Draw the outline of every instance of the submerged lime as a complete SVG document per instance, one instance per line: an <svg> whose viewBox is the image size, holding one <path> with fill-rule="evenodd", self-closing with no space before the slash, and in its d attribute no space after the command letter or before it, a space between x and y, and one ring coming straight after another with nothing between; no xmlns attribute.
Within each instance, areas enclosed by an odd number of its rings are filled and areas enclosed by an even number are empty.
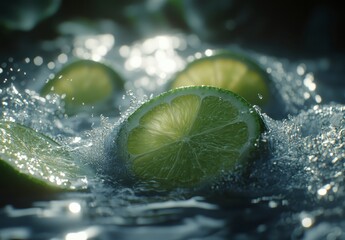
<svg viewBox="0 0 345 240"><path fill-rule="evenodd" d="M262 130L262 121L259 115L248 102L241 97L227 90L212 87L199 86L175 89L164 93L143 104L123 123L116 140L118 152L117 157L125 166L129 174L135 179L140 179L144 181L154 181L166 188L187 187L196 187L216 179L224 172L232 171L238 166L245 166Z"/></svg>
<svg viewBox="0 0 345 240"><path fill-rule="evenodd" d="M45 194L51 192L55 192L63 190L79 190L87 188L86 170L77 165L69 153L59 144L50 138L29 128L13 122L0 121L0 192L4 195L10 196L23 195L29 196Z"/></svg>
<svg viewBox="0 0 345 240"><path fill-rule="evenodd" d="M88 111L97 111L103 108L116 94L116 92L122 91L123 87L123 79L111 68L102 63L89 60L79 60L67 66L57 73L55 78L48 82L43 88L41 92L43 96L53 93L64 96L64 100L66 105L66 113L71 114L85 110Z"/></svg>
<svg viewBox="0 0 345 240"><path fill-rule="evenodd" d="M185 69L178 73L172 80L170 88L175 88L185 86L192 86L207 85L226 89L237 93L251 103L262 107L267 103L270 98L270 90L268 84L269 81L267 73L255 62L249 58L242 55L229 52L222 52L214 55L195 60L187 65Z"/></svg>

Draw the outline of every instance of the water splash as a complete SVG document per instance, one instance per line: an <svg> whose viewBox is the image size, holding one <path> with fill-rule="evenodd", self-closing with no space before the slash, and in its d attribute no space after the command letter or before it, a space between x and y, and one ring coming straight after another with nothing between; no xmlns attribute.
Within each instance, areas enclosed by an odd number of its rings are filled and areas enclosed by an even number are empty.
<svg viewBox="0 0 345 240"><path fill-rule="evenodd" d="M61 125L65 117L63 113L63 105L58 97L44 98L40 96L35 92L28 89L22 92L17 89L12 83L9 87L3 89L0 93L1 108L0 113L1 119L8 121L16 122L30 127L34 129L48 134L53 137L64 132L69 132L69 129Z"/></svg>
<svg viewBox="0 0 345 240"><path fill-rule="evenodd" d="M87 164L93 167L98 174L97 181L90 182L93 186L92 192L85 194L67 194L63 200L35 203L29 217L37 224L35 229L21 228L23 238L27 236L39 237L41 226L50 227L51 237L62 238L77 236L97 236L111 239L115 235L129 239L142 237L143 232L150 233L152 238L170 235L175 237L178 231L181 238L213 236L221 238L229 234L233 237L252 239L258 236L282 236L281 232L296 235L301 238L312 239L316 236L327 236L335 238L344 236L344 208L345 192L343 184L345 151L344 144L344 106L339 104L317 105L325 102L323 95L319 93L319 84L312 71L320 65L311 66L308 62L293 62L239 49L233 45L225 48L238 50L256 59L270 76L273 88L283 103L275 108L283 108L284 112L277 118L263 114L265 122L269 130L263 138L263 144L269 149L253 164L247 180L239 176L231 176L224 184L223 192L215 199L213 193L207 191L206 199L191 199L179 191L167 195L149 192L143 187L128 188L114 184L110 186L103 183L110 180L102 174L112 153L108 154L107 145L112 145L118 129L122 122L144 102L163 90L165 85L175 70L181 69L189 62L200 57L212 55L215 49L200 43L195 37L176 35L154 37L128 45L114 45L112 49L107 48L107 53L93 49L92 44L85 45L87 39L83 39L82 44L73 46L55 55L52 59L36 56L25 58L25 62L22 66L11 58L0 66L0 78L8 83L0 91L1 106L0 113L2 118L29 126L52 137L65 145ZM54 71L78 56L76 48L102 54L97 56L123 69L130 68L126 85L127 93L121 103L121 115L117 118L106 118L98 116L81 115L67 118L64 114L61 98L41 98L37 92ZM7 209L0 213L3 218L0 223L6 231L0 230L0 238L14 233L17 222L28 216L18 216L18 209ZM82 205L81 214L70 216L69 203L77 201ZM239 197L242 193L250 195L243 198ZM29 72L33 77L29 78L25 72ZM235 195L226 195L235 190ZM156 63L164 58L161 65Z"/></svg>
<svg viewBox="0 0 345 240"><path fill-rule="evenodd" d="M270 151L272 155L271 162L276 165L281 165L280 168L287 170L298 167L299 171L289 172L294 174L286 184L301 187L317 197L318 198L328 198L333 201L337 194L344 196L344 188L341 184L344 180L343 170L345 162L345 150L344 146L345 128L345 106L337 104L329 105L316 105L310 109L302 112L295 116L280 122L274 121L266 117L266 121L270 129L267 137L270 147ZM301 178L297 177L299 172Z"/></svg>

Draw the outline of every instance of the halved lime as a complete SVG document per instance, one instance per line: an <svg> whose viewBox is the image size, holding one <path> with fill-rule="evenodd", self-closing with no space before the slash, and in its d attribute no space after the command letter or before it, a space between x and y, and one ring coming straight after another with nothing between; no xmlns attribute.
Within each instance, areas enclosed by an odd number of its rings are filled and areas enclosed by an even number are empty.
<svg viewBox="0 0 345 240"><path fill-rule="evenodd" d="M240 166L244 167L249 160L251 153L255 148L255 144L263 129L261 117L246 100L232 92L222 89L204 86L194 86L175 89L164 93L143 104L124 122L117 135L116 144L118 151L117 156L124 166L131 178L157 183L163 187L169 188L184 187L196 187L218 178L224 172L230 172Z"/></svg>
<svg viewBox="0 0 345 240"><path fill-rule="evenodd" d="M267 73L255 62L246 56L229 52L219 52L214 55L198 59L188 64L184 70L176 74L172 80L170 88L175 88L185 86L190 86L207 85L226 89L237 93L251 103L263 107L270 99L269 78Z"/></svg>
<svg viewBox="0 0 345 240"><path fill-rule="evenodd" d="M22 195L29 196L38 195L65 190L81 190L87 188L86 170L77 164L69 153L59 144L50 138L32 129L13 122L0 121L0 193L6 196L11 196Z"/></svg>
<svg viewBox="0 0 345 240"><path fill-rule="evenodd" d="M111 100L114 95L123 90L123 79L111 68L102 63L89 60L79 60L70 64L57 73L54 79L53 79L46 84L41 91L43 96L53 93L63 96L66 106L66 112L69 114L74 114L81 111L97 111L105 107L107 103Z"/></svg>

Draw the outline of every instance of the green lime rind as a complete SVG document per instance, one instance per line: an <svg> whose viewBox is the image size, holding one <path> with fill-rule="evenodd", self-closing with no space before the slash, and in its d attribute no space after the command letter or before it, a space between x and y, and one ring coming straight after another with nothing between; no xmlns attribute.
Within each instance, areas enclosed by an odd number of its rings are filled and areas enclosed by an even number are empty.
<svg viewBox="0 0 345 240"><path fill-rule="evenodd" d="M6 196L30 196L43 195L61 191L84 190L88 188L87 176L86 178L87 171L77 164L69 152L52 139L30 128L24 126L17 123L0 120L0 192Z"/></svg>
<svg viewBox="0 0 345 240"><path fill-rule="evenodd" d="M222 50L224 51L217 51L211 56L206 56L191 62L184 69L173 76L168 87L170 89L186 86L197 86L204 85L217 87L226 89L234 92L241 96L251 103L263 107L270 101L272 91L270 78L266 71L256 62L251 58L245 55L233 52Z"/></svg>
<svg viewBox="0 0 345 240"><path fill-rule="evenodd" d="M143 182L154 182L165 189L198 187L219 178L222 174L232 172L239 167L246 167L252 154L256 148L256 143L264 129L263 121L258 113L248 102L238 95L228 90L206 86L195 86L174 89L164 93L150 100L137 109L122 125L116 138L117 160L124 166L130 179Z"/></svg>
<svg viewBox="0 0 345 240"><path fill-rule="evenodd" d="M90 60L78 60L71 63L58 72L53 79L48 82L41 90L41 95L45 96L49 94L56 94L64 96L65 108L67 114L72 115L82 111L95 112L100 112L108 108L109 102L124 89L124 80L115 70L102 63Z"/></svg>

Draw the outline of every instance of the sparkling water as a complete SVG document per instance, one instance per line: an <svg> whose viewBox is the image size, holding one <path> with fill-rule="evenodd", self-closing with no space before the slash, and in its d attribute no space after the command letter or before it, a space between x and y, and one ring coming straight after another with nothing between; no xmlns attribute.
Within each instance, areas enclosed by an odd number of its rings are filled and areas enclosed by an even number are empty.
<svg viewBox="0 0 345 240"><path fill-rule="evenodd" d="M60 39L47 57L36 55L20 59L9 58L1 64L0 75L3 86L0 91L1 109L1 118L23 124L52 137L72 151L88 166L94 170L95 175L90 177L90 191L86 193L64 193L53 199L32 202L20 201L13 203L4 203L0 213L0 239L214 239L345 239L344 201L345 133L343 95L339 94L332 98L332 89L325 86L321 89L315 72L321 69L327 72L327 59L294 62L243 49L237 46L210 46L201 43L197 37L177 34L160 35L130 44L117 44L113 36L104 34L64 39ZM213 54L220 47L245 54L255 59L270 77L275 100L269 109L260 109L267 129L260 142L262 151L252 165L246 177L230 173L221 181L208 188L193 192L181 190L159 192L150 190L143 186L125 187L106 173L112 154L109 148L121 123L125 119L146 100L166 90L166 85L175 72L183 69L189 61ZM57 96L43 98L37 92L63 65L77 58L85 58L108 63L126 79L125 92L112 104L121 110L120 115L111 117L82 114L71 117L65 115L63 101ZM65 41L73 42L67 48Z"/></svg>

